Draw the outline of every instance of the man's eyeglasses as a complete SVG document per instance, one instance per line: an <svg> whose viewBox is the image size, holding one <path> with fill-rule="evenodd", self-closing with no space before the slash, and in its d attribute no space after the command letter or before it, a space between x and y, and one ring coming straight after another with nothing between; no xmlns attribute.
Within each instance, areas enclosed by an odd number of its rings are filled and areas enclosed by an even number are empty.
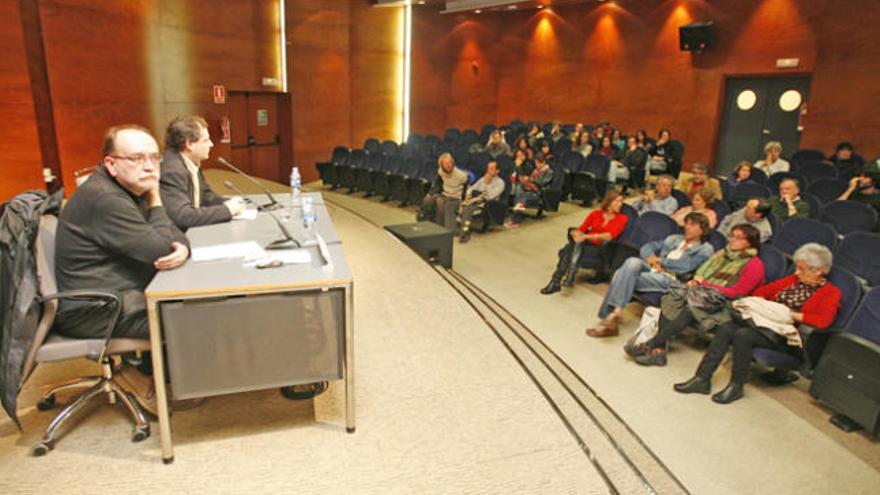
<svg viewBox="0 0 880 495"><path fill-rule="evenodd" d="M139 166L145 165L148 161L158 165L162 163L162 155L158 154L138 154L127 156L110 155L110 157L115 159L128 161L133 163Z"/></svg>

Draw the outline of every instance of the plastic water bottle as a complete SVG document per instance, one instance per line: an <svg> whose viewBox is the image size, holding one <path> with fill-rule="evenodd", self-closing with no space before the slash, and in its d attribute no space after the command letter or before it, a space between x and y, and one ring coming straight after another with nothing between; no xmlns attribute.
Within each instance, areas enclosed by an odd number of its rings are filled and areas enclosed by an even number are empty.
<svg viewBox="0 0 880 495"><path fill-rule="evenodd" d="M291 198L290 199L289 218L295 218L295 210L300 207L302 202L301 189L301 176L298 167L294 166L293 165L290 176Z"/></svg>
<svg viewBox="0 0 880 495"><path fill-rule="evenodd" d="M317 220L317 214L312 202L312 197L307 197L302 200L302 215L304 233L310 238L313 231L313 227Z"/></svg>

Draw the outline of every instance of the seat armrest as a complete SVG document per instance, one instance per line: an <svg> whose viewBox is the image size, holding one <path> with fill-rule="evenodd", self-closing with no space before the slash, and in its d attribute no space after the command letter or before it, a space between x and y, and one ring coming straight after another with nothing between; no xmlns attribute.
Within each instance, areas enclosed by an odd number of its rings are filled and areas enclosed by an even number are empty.
<svg viewBox="0 0 880 495"><path fill-rule="evenodd" d="M802 375L808 378L812 378L816 366L829 340L832 335L841 333L844 329L837 327L832 327L821 330L809 325L803 324L798 326L804 346L804 359L800 371Z"/></svg>
<svg viewBox="0 0 880 495"><path fill-rule="evenodd" d="M113 331L116 327L122 308L122 302L118 294L106 291L84 290L70 290L47 295L41 297L39 302L44 302L52 300L71 299L84 299L103 300L112 305L113 311L112 316L109 321L103 337L104 341L104 345L99 358L99 362L104 359Z"/></svg>

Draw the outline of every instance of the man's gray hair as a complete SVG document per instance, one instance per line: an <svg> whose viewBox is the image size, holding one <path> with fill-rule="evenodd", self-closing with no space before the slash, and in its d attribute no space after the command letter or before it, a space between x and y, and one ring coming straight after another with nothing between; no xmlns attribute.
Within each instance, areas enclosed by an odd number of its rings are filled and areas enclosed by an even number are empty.
<svg viewBox="0 0 880 495"><path fill-rule="evenodd" d="M438 165L441 165L444 158L444 157L448 157L452 162L454 164L455 164L455 160L453 156L450 152L444 152L439 156L437 161Z"/></svg>
<svg viewBox="0 0 880 495"><path fill-rule="evenodd" d="M765 154L768 150L772 149L775 149L781 153L782 151L782 146L780 142L778 141L770 141L765 144L764 148Z"/></svg>
<svg viewBox="0 0 880 495"><path fill-rule="evenodd" d="M670 185L674 187L675 183L675 179L673 176L664 174L665 175L660 175L658 178L658 183L661 181L665 181L663 180L669 181Z"/></svg>
<svg viewBox="0 0 880 495"><path fill-rule="evenodd" d="M795 262L802 262L812 268L822 269L826 273L830 272L833 261L833 256L829 248L817 243L808 243L803 245L795 251L793 258Z"/></svg>

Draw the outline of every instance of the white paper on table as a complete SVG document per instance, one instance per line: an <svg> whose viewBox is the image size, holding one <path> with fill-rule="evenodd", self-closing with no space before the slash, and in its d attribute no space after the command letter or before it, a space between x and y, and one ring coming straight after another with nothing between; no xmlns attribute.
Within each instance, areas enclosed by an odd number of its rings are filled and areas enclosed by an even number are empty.
<svg viewBox="0 0 880 495"><path fill-rule="evenodd" d="M228 258L234 258L257 257L264 255L265 251L254 241L246 241L244 242L231 243L195 248L192 251L192 258L194 262L207 261Z"/></svg>
<svg viewBox="0 0 880 495"><path fill-rule="evenodd" d="M248 208L243 210L233 217L234 220L252 220L256 219L258 211L256 208Z"/></svg>
<svg viewBox="0 0 880 495"><path fill-rule="evenodd" d="M311 262L311 254L305 249L289 249L291 250L264 251L263 255L246 257L243 262L243 267L254 267L261 264L267 264L275 261L279 261L284 264L302 264Z"/></svg>

